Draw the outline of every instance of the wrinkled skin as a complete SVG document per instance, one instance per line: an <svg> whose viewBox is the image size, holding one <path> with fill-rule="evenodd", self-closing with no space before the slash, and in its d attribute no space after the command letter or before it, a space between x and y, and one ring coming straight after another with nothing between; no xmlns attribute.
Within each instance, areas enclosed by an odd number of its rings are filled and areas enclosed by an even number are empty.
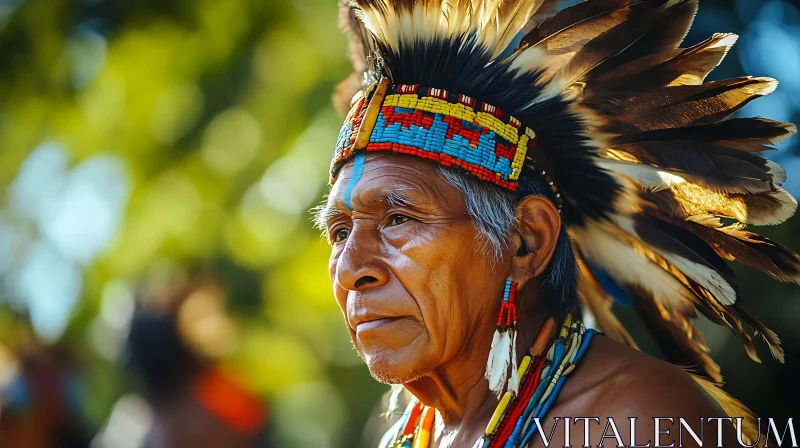
<svg viewBox="0 0 800 448"><path fill-rule="evenodd" d="M484 257L474 256L479 235L457 191L440 179L429 181L422 176L429 170L417 170L419 163L405 164L388 157L384 164L377 158L368 161L361 180L352 191L352 213L343 206L344 187L350 178L350 170L346 168L330 195L339 210L345 212L329 223L333 251L330 262L330 271L337 300L343 311L355 345L377 379L384 382L405 383L457 357L464 347L487 333L486 320L480 318L492 311L492 300L502 288L508 266L502 265L493 271ZM390 190L403 195L407 204L394 204L386 195Z"/></svg>
<svg viewBox="0 0 800 448"><path fill-rule="evenodd" d="M346 205L345 194L352 175L352 161L344 166L332 188L324 212L328 238L332 246L329 269L337 301L354 344L373 376L383 383L402 384L425 404L438 408L456 447L469 446L481 435L497 403L483 376L505 281L508 277L519 283L518 358L530 347L547 316L539 294L539 278L552 256L561 226L560 216L552 204L542 196L529 196L518 202L515 212L518 224L507 248L497 262L479 249L481 236L466 210L464 198L437 173L433 163L412 157L392 154L368 154L362 175L350 192L352 211ZM548 416L614 416L624 441L630 440L629 416L639 417L637 443L653 439L653 416L671 416L689 418L723 416L722 411L689 376L680 369L598 335L559 396ZM583 445L583 423L571 426L570 439L575 447ZM605 427L590 426L591 443L596 445ZM562 423L551 446L561 446L565 443ZM522 244L528 249L519 255ZM606 446L615 446L609 438Z"/></svg>

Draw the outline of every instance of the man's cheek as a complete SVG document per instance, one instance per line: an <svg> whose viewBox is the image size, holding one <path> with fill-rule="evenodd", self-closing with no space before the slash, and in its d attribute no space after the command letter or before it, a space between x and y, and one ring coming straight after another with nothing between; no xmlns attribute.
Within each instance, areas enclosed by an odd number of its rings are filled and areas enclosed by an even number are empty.
<svg viewBox="0 0 800 448"><path fill-rule="evenodd" d="M348 293L345 289L341 288L338 284L334 282L333 291L334 299L342 312L345 323L348 329L350 329L349 325L347 321L347 313L346 306Z"/></svg>
<svg viewBox="0 0 800 448"><path fill-rule="evenodd" d="M336 279L336 274L338 263L338 249L334 248L330 258L328 266L329 270L329 276L335 288L337 284Z"/></svg>

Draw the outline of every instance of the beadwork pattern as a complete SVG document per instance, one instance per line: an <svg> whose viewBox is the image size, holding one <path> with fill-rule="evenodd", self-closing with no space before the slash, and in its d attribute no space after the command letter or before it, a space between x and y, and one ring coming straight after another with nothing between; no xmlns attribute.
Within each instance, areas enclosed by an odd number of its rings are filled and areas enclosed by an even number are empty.
<svg viewBox="0 0 800 448"><path fill-rule="evenodd" d="M531 129L521 125L520 121L495 107L467 96L425 86L400 84L389 88L374 122L368 123L365 119L371 98L370 92L356 100L340 132L333 158L331 169L331 181L340 167L355 151L364 149L368 151L387 151L414 155L437 162L445 166L458 166L478 177L512 191L516 191L528 150L536 145L536 135ZM358 148L357 141L359 134L366 131L371 132L365 148Z"/></svg>
<svg viewBox="0 0 800 448"><path fill-rule="evenodd" d="M516 299L517 283L511 280L507 280L504 289L503 300L498 318L497 325L498 330L504 330L508 328L513 328L517 320Z"/></svg>

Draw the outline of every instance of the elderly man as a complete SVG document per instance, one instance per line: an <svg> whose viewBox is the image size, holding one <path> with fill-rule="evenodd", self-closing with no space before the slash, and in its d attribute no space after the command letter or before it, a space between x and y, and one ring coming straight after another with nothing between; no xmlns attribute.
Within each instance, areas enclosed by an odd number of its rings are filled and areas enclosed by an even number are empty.
<svg viewBox="0 0 800 448"><path fill-rule="evenodd" d="M422 1L357 0L343 8L356 37L353 54L367 87L357 93L339 137L331 169L332 191L316 217L332 245L330 272L336 297L356 348L377 380L402 386L415 397L381 443L391 447L579 445L634 446L715 446L719 443L754 443L761 435L750 411L718 388L720 373L691 322L697 311L737 332L751 357L758 359L744 322L757 331L777 359L784 357L777 336L746 312L736 294L727 260L737 260L783 280L798 281L800 261L795 253L737 225L723 227L718 216L755 224L778 224L795 212L796 201L780 187L786 173L775 163L753 154L796 132L793 125L762 119L724 119L751 99L774 90L775 80L749 77L702 83L737 38L720 33L690 48L678 48L696 12L697 0L650 1L588 0L541 21L535 13L541 1ZM609 309L612 299L632 303L649 325L670 361L690 371L640 353ZM582 314L592 315L604 336L581 323ZM512 48L522 28L531 30Z"/></svg>

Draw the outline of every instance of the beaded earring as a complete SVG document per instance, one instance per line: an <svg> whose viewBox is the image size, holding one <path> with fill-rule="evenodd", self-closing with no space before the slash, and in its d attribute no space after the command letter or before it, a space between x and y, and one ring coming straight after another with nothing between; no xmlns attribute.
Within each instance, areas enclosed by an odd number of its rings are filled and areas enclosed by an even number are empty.
<svg viewBox="0 0 800 448"><path fill-rule="evenodd" d="M504 386L508 383L508 391L516 395L519 387L519 380L516 374L508 376L509 364L512 372L517 372L516 349L516 336L515 327L517 319L516 300L517 283L511 280L506 280L503 297L496 328L493 338L487 364L485 376L489 382L489 387L499 398L502 394Z"/></svg>

